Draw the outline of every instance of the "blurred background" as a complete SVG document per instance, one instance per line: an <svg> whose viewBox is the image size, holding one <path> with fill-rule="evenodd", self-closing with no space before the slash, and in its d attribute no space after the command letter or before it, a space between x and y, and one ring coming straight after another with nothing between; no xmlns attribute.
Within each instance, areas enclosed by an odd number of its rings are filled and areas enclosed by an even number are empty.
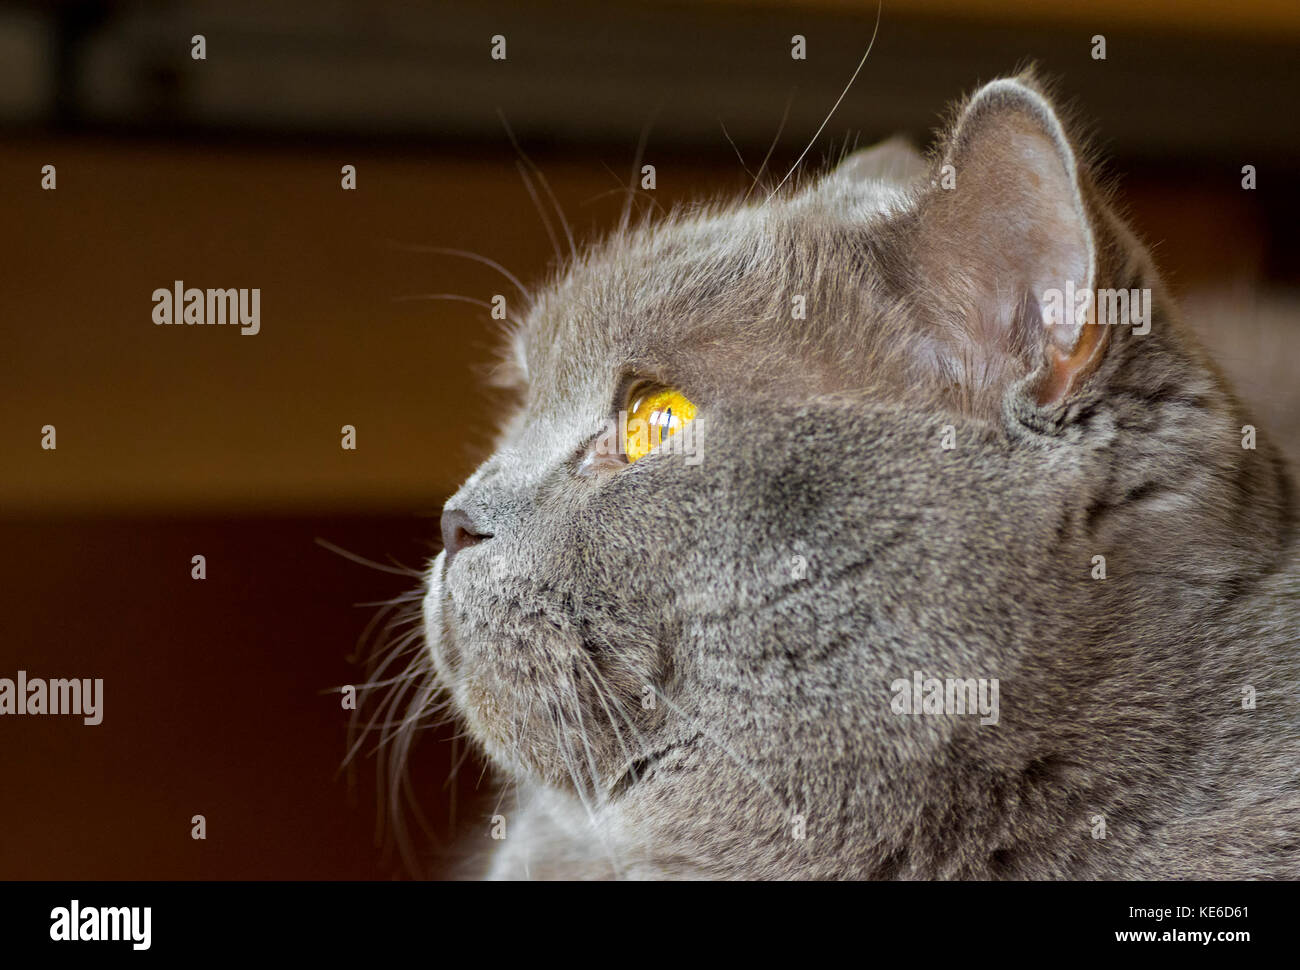
<svg viewBox="0 0 1300 970"><path fill-rule="evenodd" d="M417 299L436 292L482 301L517 295L489 265L429 250L449 246L496 260L530 284L554 266L549 201L531 199L506 125L545 177L576 235L586 239L617 221L641 137L660 205L747 190L768 152L766 175L780 178L809 143L868 46L877 6L841 0L424 4L360 1L0 3L0 673L0 677L104 677L104 724L57 716L0 718L0 878L399 878L410 875L376 816L385 766L363 750L344 770L349 715L334 688L364 679L357 647L377 603L416 587L412 576L367 567L316 542L380 564L421 568L435 550L439 507L488 450L501 402L484 385L497 328L475 302ZM1272 438L1300 455L1296 363L1300 358L1299 5L1292 0L1087 0L916 0L885 4L873 53L804 162L810 171L848 147L902 131L924 147L950 102L980 82L1035 61L1092 130L1126 209L1198 329ZM411 821L420 872L451 875L458 847L486 839L495 792L482 764L443 726L423 732L412 753L411 786L426 818ZM188 286L261 288L261 332L154 326L152 292L178 279ZM189 838L194 814L207 817L207 840ZM207 556L207 579L191 579L191 556ZM357 450L340 448L342 425L356 427ZM57 427L57 450L41 449L42 426ZM342 166L356 166L356 190L342 190ZM793 35L806 38L806 60L791 58ZM55 166L57 189L41 189L44 165ZM506 59L491 59L492 36L505 37ZM1244 165L1256 167L1256 189L1242 189ZM190 56L201 33L206 59Z"/></svg>

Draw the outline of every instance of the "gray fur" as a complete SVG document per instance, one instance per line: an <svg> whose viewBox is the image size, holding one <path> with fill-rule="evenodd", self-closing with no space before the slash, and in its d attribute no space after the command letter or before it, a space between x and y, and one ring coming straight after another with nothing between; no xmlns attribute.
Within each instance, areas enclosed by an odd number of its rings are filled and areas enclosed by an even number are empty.
<svg viewBox="0 0 1300 970"><path fill-rule="evenodd" d="M1300 877L1300 581L1290 483L1263 428L1255 451L1241 447L1242 409L1180 325L1145 251L1114 214L1033 77L990 84L957 111L952 131L927 163L892 143L768 204L716 205L625 229L578 256L534 303L511 351L524 394L495 451L449 502L492 538L431 563L424 607L427 636L441 684L506 781L506 832L485 867L492 877L989 878ZM1067 352L1078 332L1048 333L1038 321L1034 290L1068 264L1089 266L1099 286L1151 286L1156 308L1149 335L1114 326L1102 356L1059 401L1038 404L1052 341ZM630 374L677 386L698 405L703 462L668 454L578 473ZM913 673L1000 679L1000 721L893 713L890 684ZM938 186L941 165L957 162L957 189ZM807 295L808 319L791 319L792 295ZM1107 579L1091 578L1095 555L1106 556ZM956 448L940 447L945 425L955 427ZM1256 709L1242 709L1244 686L1256 689Z"/></svg>

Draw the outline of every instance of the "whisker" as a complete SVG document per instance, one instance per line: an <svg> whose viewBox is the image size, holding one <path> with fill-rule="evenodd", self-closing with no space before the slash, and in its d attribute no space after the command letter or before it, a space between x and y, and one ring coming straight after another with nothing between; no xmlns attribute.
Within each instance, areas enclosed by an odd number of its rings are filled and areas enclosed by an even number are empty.
<svg viewBox="0 0 1300 970"><path fill-rule="evenodd" d="M726 745L700 726L698 720L667 698L662 692L652 687L657 695L677 713L688 721L693 729L698 731L702 736L711 741L743 771L751 777L760 787L767 794L781 806L783 812L786 812L786 808L780 797L765 780L755 770L736 755Z"/></svg>
<svg viewBox="0 0 1300 970"><path fill-rule="evenodd" d="M577 656L585 664L595 696L605 711L615 735L624 764L634 764L637 759L625 741L614 715L615 710L635 737L638 747L643 750L648 748L644 737L612 691L608 689L608 684L591 655L581 651ZM617 780L621 773L611 779L611 783ZM635 770L632 774L634 780L638 780ZM610 703L614 704L614 710L610 709ZM608 704L606 700L607 694L609 699Z"/></svg>
<svg viewBox="0 0 1300 970"><path fill-rule="evenodd" d="M626 232L630 219L633 200L637 191L636 185L650 132L662 106L662 102L654 108L643 126L640 134L632 168L632 173L628 188L628 195L620 218L619 229L620 233Z"/></svg>
<svg viewBox="0 0 1300 970"><path fill-rule="evenodd" d="M746 203L754 189L758 184L777 145L788 119L794 96L793 92L787 99L779 126L759 167L754 179L742 200L742 205Z"/></svg>
<svg viewBox="0 0 1300 970"><path fill-rule="evenodd" d="M516 161L516 167L528 193L538 213L553 249L557 262L563 262L563 254L553 227L543 208L540 198L525 166L520 162Z"/></svg>
<svg viewBox="0 0 1300 970"><path fill-rule="evenodd" d="M373 561L346 550L320 537L316 537L314 541L318 545L348 560L377 570L407 577L420 579L424 576L421 571L399 564L388 566Z"/></svg>
<svg viewBox="0 0 1300 970"><path fill-rule="evenodd" d="M577 759L570 742L572 731L564 717L562 702L554 708L553 729L562 748L562 759L578 794L579 800L585 811L593 834L600 843L616 875L622 877L622 867L616 857L597 819L596 811L586 790L586 786L577 767ZM593 758L585 733L580 726L578 736L586 748L589 759ZM591 763L593 796L595 793L595 764ZM564 682L563 674L557 668L557 687ZM581 712L575 707L575 711L581 723Z"/></svg>
<svg viewBox="0 0 1300 970"><path fill-rule="evenodd" d="M509 282L530 302L533 298L531 293L518 277L496 260L471 251L448 247L402 244L389 240L388 245L393 248L409 252L456 256L478 262L495 270Z"/></svg>
<svg viewBox="0 0 1300 970"><path fill-rule="evenodd" d="M473 304L490 311L493 307L489 302L478 298L451 293L430 293L426 294L415 294L393 297L393 302L442 301L455 301ZM517 326L522 327L521 323L513 317L507 317L506 319Z"/></svg>
<svg viewBox="0 0 1300 970"><path fill-rule="evenodd" d="M576 261L577 255L576 244L566 218L545 176L540 169L523 150L518 141L502 110L498 107L497 112L508 137L519 156L531 169L542 186L559 218L568 242L571 255ZM557 257L562 258L557 241L554 237L548 220L546 222L548 234L552 235L552 239ZM529 191L541 211L536 194L525 176L525 182L529 187ZM521 168L521 175L525 174Z"/></svg>
<svg viewBox="0 0 1300 970"><path fill-rule="evenodd" d="M582 206L586 206L614 194L627 194L646 199L664 215L668 216L668 210L656 199L649 193L639 189L632 189L621 185L619 188L611 189L599 193L579 203ZM613 172L606 166L606 170Z"/></svg>
<svg viewBox="0 0 1300 970"><path fill-rule="evenodd" d="M393 297L393 302L408 302L430 300L448 300L464 302L476 305L491 310L491 305L488 301L478 298L449 293L434 293L432 294L415 294Z"/></svg>
<svg viewBox="0 0 1300 970"><path fill-rule="evenodd" d="M772 199L799 166L838 108L859 74L874 46L880 23L883 0L878 0L878 6L875 25L868 47L849 81L808 144L791 168L764 201L764 205Z"/></svg>
<svg viewBox="0 0 1300 970"><path fill-rule="evenodd" d="M746 175L752 178L756 177L749 170L738 147L730 135L723 121L719 118L719 123L725 138L732 148L738 159Z"/></svg>

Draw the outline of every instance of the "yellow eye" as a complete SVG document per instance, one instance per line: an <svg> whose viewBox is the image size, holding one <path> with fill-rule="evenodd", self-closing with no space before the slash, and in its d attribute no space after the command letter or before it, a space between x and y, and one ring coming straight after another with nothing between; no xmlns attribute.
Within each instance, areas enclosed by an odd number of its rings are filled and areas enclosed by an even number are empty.
<svg viewBox="0 0 1300 970"><path fill-rule="evenodd" d="M636 461L650 452L663 441L680 430L696 416L696 406L677 390L663 388L647 388L633 391L628 404L625 444L626 457L629 463Z"/></svg>

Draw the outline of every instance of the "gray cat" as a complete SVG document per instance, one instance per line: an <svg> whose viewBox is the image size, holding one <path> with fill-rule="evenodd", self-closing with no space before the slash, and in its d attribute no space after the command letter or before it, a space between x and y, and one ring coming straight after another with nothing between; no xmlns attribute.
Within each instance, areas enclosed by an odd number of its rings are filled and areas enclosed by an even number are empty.
<svg viewBox="0 0 1300 970"><path fill-rule="evenodd" d="M485 872L495 878L1213 878L1300 877L1300 586L1291 485L1282 461L1181 326L1144 249L1111 208L1039 83L1031 75L989 83L961 105L929 162L896 141L853 155L823 178L797 190L625 226L575 259L531 305L506 358L523 396L494 453L444 507L444 550L429 568L423 620L438 684L507 781Z"/></svg>

